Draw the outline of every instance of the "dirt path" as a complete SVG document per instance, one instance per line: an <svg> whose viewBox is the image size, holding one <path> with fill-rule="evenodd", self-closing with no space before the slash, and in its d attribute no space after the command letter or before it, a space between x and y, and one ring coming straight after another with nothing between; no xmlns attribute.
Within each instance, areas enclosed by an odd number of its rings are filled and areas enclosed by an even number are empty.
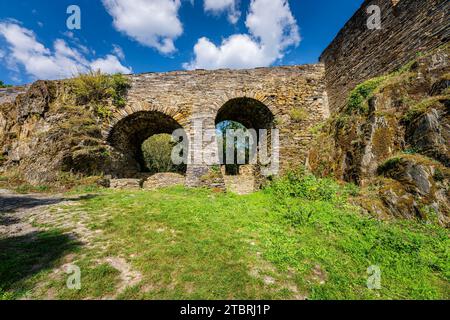
<svg viewBox="0 0 450 320"><path fill-rule="evenodd" d="M50 207L61 203L66 200L60 195L48 195L34 194L20 195L7 190L1 189L0 192L0 238L18 237L38 231L38 228L33 226L31 218L40 214L38 213L45 212Z"/></svg>
<svg viewBox="0 0 450 320"><path fill-rule="evenodd" d="M41 232L56 229L60 230L66 235L81 245L94 250L99 253L107 250L107 243L98 240L102 232L101 230L93 230L89 228L90 218L79 206L79 202L95 195L87 195L65 196L61 194L29 194L23 195L14 193L8 190L0 189L0 241L7 241L13 239L20 239L21 242L28 242L32 243L37 240L37 235ZM109 298L113 298L118 294L124 291L127 287L132 286L139 282L141 278L141 274L133 269L125 259L117 257L108 257L105 261L121 273L121 283L118 284L116 295ZM62 274L68 263L74 259L73 255L69 254L62 260L66 263L52 270L51 275ZM36 266L30 266L31 269L36 269ZM52 299L54 297L48 296L46 298Z"/></svg>

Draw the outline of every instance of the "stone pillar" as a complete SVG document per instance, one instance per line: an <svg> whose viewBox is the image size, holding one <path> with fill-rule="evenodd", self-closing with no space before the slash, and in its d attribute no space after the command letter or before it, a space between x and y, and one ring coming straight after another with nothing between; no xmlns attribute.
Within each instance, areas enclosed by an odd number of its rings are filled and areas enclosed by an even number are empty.
<svg viewBox="0 0 450 320"><path fill-rule="evenodd" d="M190 121L189 144L189 155L186 176L186 187L210 187L225 190L225 184L220 169L220 163L218 153L218 147L215 132L215 119L213 115L206 113L194 113Z"/></svg>

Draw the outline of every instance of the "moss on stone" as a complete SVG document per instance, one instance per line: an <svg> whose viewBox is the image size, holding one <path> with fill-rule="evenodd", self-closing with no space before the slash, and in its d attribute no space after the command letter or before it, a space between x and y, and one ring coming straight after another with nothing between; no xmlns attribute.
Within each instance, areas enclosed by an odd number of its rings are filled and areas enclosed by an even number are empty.
<svg viewBox="0 0 450 320"><path fill-rule="evenodd" d="M356 113L365 114L369 111L367 100L370 99L377 88L382 82L386 80L386 76L382 76L374 78L370 79L360 84L353 89L350 93L347 105L345 112L348 114Z"/></svg>
<svg viewBox="0 0 450 320"><path fill-rule="evenodd" d="M450 95L439 95L441 96L428 97L422 100L418 103L410 108L403 116L401 120L404 124L408 124L429 111L430 109L434 107L439 109L444 107L441 101L450 100Z"/></svg>
<svg viewBox="0 0 450 320"><path fill-rule="evenodd" d="M400 157L396 157L389 159L378 166L377 173L380 175L382 175L392 170L396 169L397 166L402 162L402 158Z"/></svg>
<svg viewBox="0 0 450 320"><path fill-rule="evenodd" d="M309 114L308 113L305 109L301 108L293 108L290 112L289 114L291 118L294 122L301 122L306 120L309 118Z"/></svg>

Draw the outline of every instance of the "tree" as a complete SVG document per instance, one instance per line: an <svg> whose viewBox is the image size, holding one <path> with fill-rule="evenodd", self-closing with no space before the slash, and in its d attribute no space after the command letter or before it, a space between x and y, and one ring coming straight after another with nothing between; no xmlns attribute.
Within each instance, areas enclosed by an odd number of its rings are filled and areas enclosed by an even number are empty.
<svg viewBox="0 0 450 320"><path fill-rule="evenodd" d="M8 85L4 84L4 82L0 80L0 88L4 88L11 87L11 85Z"/></svg>
<svg viewBox="0 0 450 320"><path fill-rule="evenodd" d="M247 128L240 123L235 121L226 120L216 125L216 129L217 135L221 135L223 140L223 157L222 164L225 164L226 172L229 175L238 175L240 166L237 162L237 150L242 148L246 149L245 150L246 163L249 163L250 153L250 146L246 141L244 145L240 145L238 141L228 142L227 139L227 130L243 130L244 133L247 133ZM226 155L227 153L227 146L230 142L234 144L234 163L228 163Z"/></svg>

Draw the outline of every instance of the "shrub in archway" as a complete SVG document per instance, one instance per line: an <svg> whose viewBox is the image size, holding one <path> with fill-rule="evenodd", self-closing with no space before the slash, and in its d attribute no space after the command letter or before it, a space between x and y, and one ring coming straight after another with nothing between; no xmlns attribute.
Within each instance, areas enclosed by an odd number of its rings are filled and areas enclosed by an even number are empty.
<svg viewBox="0 0 450 320"><path fill-rule="evenodd" d="M178 165L173 164L171 157L173 148L176 144L173 140L171 135L167 134L158 134L154 135L145 141L142 145L142 151L145 163L150 173L175 172L184 173L183 167Z"/></svg>

